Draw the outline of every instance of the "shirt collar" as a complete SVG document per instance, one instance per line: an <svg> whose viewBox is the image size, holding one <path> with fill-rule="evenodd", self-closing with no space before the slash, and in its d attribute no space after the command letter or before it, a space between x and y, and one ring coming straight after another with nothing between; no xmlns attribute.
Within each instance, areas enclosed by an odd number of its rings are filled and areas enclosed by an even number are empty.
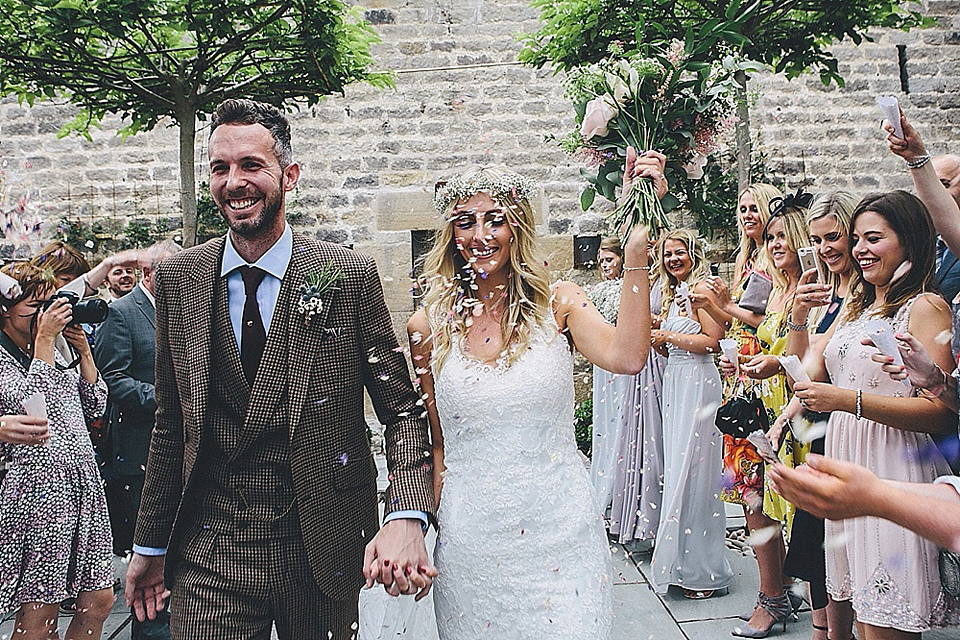
<svg viewBox="0 0 960 640"><path fill-rule="evenodd" d="M141 280L137 285L147 298L152 306L156 307L156 303L155 296L146 288Z"/></svg>
<svg viewBox="0 0 960 640"><path fill-rule="evenodd" d="M279 239L251 266L255 266L281 281L287 269L292 255L292 230L288 223ZM231 235L228 231L222 262L220 275L224 276L238 268L249 264L238 254L232 242Z"/></svg>

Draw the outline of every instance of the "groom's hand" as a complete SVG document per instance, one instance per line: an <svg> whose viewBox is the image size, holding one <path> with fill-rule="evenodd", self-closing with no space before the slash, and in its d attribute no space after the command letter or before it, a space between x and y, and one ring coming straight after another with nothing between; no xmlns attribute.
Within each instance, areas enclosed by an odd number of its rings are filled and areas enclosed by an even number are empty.
<svg viewBox="0 0 960 640"><path fill-rule="evenodd" d="M394 596L416 594L416 601L428 595L437 571L427 555L421 521L416 519L400 518L386 523L366 547L363 570L368 589L376 582L383 584L387 593Z"/></svg>
<svg viewBox="0 0 960 640"><path fill-rule="evenodd" d="M170 596L170 591L164 588L164 570L165 556L144 556L134 552L131 558L126 574L125 595L127 606L132 606L138 620L155 619L157 612L164 609L165 601Z"/></svg>

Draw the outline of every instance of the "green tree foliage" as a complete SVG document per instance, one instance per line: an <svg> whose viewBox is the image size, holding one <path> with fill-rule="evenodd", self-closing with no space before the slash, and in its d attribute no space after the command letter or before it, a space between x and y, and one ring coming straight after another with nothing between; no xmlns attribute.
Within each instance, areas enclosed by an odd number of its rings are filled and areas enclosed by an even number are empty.
<svg viewBox="0 0 960 640"><path fill-rule="evenodd" d="M558 71L566 71L582 64L596 62L604 58L612 42L620 43L626 50L672 39L686 39L691 34L712 34L732 22L743 24L735 33L723 33L716 40L718 58L724 54L723 48L733 45L746 60L770 66L774 71L793 78L805 72L817 73L823 83L843 86L836 59L828 47L847 38L857 44L871 40L868 30L874 27L902 29L929 25L931 20L897 0L531 0L533 6L540 10L543 26L537 31L524 37L520 60L536 67L551 66ZM737 77L739 83L737 141L738 176L741 187L750 181L751 164L749 118L746 90L747 73L741 70Z"/></svg>
<svg viewBox="0 0 960 640"><path fill-rule="evenodd" d="M367 22L343 0L0 0L0 95L14 95L31 106L38 99L62 99L80 106L80 115L61 132L87 134L106 114L117 114L126 120L121 136L150 130L168 116L180 129L181 206L184 218L184 240L191 245L196 237L196 186L194 150L197 118L202 120L223 98L248 97L286 107L316 104L324 95L340 92L349 82L364 81L380 87L391 86L391 74L371 72L370 46L379 40Z"/></svg>
<svg viewBox="0 0 960 640"><path fill-rule="evenodd" d="M565 70L587 62L597 62L607 54L609 43L619 41L628 49L638 44L683 37L689 31L709 33L722 23L749 13L738 39L726 39L739 45L745 59L769 65L791 79L807 71L818 72L824 84L844 82L837 72L837 61L828 47L848 37L856 44L870 39L868 29L874 27L904 29L927 24L927 19L897 0L702 0L531 0L533 6L540 9L543 25L539 30L525 37L521 60L538 67L549 65Z"/></svg>

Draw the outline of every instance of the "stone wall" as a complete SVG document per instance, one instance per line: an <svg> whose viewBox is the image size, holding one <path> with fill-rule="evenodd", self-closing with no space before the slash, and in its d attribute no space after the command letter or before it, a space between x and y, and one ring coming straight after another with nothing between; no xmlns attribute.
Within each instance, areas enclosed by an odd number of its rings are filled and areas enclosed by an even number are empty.
<svg viewBox="0 0 960 640"><path fill-rule="evenodd" d="M430 230L437 222L428 204L435 179L446 170L471 164L506 164L542 182L541 225L551 268L559 275L570 273L574 234L599 232L603 210L582 213L577 196L583 185L577 162L560 151L546 137L567 132L573 125L572 113L552 72L518 66L516 35L537 27L537 13L522 2L481 0L371 0L368 14L384 40L375 50L379 65L396 70L396 90L380 91L361 85L293 116L295 151L304 173L291 205L301 228L317 237L348 244L377 258L398 332L413 306L410 290L411 230ZM910 178L899 160L885 152L874 97L882 93L897 94L908 114L919 124L933 151L960 150L960 1L928 0L924 5L929 15L942 18L939 27L910 33L876 32L874 42L835 48L847 86L824 88L815 76L790 81L763 73L750 83L756 97L751 117L769 166L792 185L803 181L813 189L840 185L859 191L908 187ZM42 104L28 109L9 99L0 102L0 161L8 199L26 194L43 208L49 237L60 218L105 218L122 222L132 217L165 218L178 214L176 130L166 127L124 140L114 135L119 123L110 120L88 140L76 137L57 139L56 131L75 114L71 107ZM897 45L904 45L909 93L902 92ZM198 134L198 175L204 180L205 130Z"/></svg>

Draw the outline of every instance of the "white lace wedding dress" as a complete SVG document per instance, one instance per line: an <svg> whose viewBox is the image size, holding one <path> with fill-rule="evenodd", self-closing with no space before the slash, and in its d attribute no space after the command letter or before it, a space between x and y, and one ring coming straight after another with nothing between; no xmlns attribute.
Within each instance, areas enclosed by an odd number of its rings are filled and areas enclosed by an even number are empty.
<svg viewBox="0 0 960 640"><path fill-rule="evenodd" d="M576 449L573 431L573 358L565 339L554 330L537 332L529 348L513 365L487 366L464 355L456 344L441 368L434 370L436 399L443 435L446 470L438 515L440 530L434 558L440 574L435 582L435 603L440 640L542 640L546 638L609 640L612 614L612 588L609 550L586 467Z"/></svg>

